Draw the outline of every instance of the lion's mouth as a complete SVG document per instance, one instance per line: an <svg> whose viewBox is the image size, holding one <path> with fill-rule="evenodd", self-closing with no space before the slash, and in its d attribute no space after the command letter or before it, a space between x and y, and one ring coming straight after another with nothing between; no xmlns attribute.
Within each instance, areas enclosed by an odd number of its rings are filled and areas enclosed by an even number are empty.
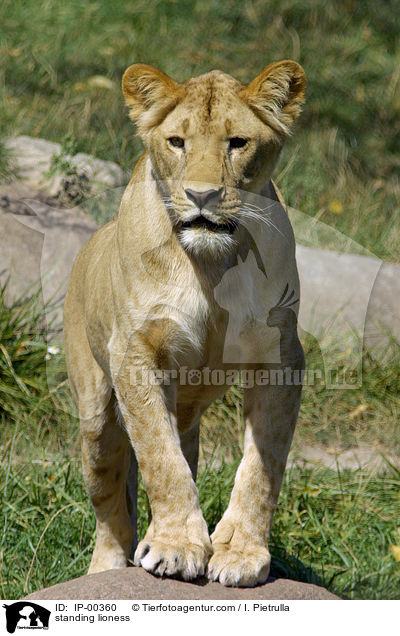
<svg viewBox="0 0 400 636"><path fill-rule="evenodd" d="M231 220L219 223L212 221L201 214L189 220L182 222L181 229L195 229L197 228L214 232L223 232L231 234L233 233L237 226L237 224L235 221Z"/></svg>

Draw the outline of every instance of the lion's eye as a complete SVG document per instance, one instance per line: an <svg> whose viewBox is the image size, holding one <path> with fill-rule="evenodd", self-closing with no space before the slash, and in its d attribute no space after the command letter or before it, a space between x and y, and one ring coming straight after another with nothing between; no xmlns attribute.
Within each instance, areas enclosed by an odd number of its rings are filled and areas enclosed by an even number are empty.
<svg viewBox="0 0 400 636"><path fill-rule="evenodd" d="M231 149L235 149L242 148L247 145L248 141L246 138L238 137L232 137L229 141L229 148Z"/></svg>
<svg viewBox="0 0 400 636"><path fill-rule="evenodd" d="M179 148L183 148L185 143L183 138L177 136L173 136L169 138L168 137L168 142L174 147Z"/></svg>

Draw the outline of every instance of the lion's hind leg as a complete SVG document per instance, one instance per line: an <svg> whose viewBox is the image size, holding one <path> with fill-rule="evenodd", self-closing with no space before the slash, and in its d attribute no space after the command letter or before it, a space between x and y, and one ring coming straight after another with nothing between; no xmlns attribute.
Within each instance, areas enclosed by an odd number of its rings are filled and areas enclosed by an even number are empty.
<svg viewBox="0 0 400 636"><path fill-rule="evenodd" d="M94 359L88 355L84 362L76 360L73 369L69 366L70 382L77 402L80 420L82 463L84 479L96 518L96 542L89 573L93 573L126 566L135 537L133 521L136 522L136 463L131 454L133 452L114 396L102 371Z"/></svg>

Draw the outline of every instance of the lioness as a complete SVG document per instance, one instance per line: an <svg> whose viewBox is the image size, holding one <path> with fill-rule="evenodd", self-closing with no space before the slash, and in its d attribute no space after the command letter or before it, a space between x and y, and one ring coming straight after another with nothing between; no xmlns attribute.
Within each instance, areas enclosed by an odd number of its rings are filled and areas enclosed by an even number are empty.
<svg viewBox="0 0 400 636"><path fill-rule="evenodd" d="M80 417L84 477L97 520L97 538L89 573L124 567L135 543L136 456L150 502L152 519L146 534L134 552L134 563L157 575L179 576L188 581L206 572L209 578L228 586L252 586L267 580L270 564L268 538L299 407L301 387L292 374L304 368L303 352L297 336L298 284L293 233L271 178L282 144L300 110L306 82L303 70L295 61L283 61L269 65L247 86L221 71L213 71L179 84L154 67L135 63L126 70L122 82L126 102L145 148L122 199L118 217L97 231L75 260L64 307L65 348L70 384ZM244 392L245 448L228 507L211 538L200 509L195 481L197 465L200 416L214 399L223 394L232 382L232 369L256 373Z"/></svg>

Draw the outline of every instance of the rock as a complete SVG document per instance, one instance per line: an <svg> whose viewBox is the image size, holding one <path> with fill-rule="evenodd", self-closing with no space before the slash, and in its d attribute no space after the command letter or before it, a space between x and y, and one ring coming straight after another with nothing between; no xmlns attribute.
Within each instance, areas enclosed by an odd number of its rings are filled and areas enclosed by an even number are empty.
<svg viewBox="0 0 400 636"><path fill-rule="evenodd" d="M62 302L73 262L80 249L89 239L98 226L94 221L77 208L69 209L61 209L52 207L43 202L24 198L23 207L31 211L31 216L26 213L20 215L10 214L0 209L0 279L3 283L9 277L7 288L6 299L11 302L21 296L31 294L42 288L43 302L47 305L59 304L55 311L49 311L47 317L52 324L52 329L58 331L62 322Z"/></svg>
<svg viewBox="0 0 400 636"><path fill-rule="evenodd" d="M11 214L5 212L4 208L14 211L19 207L24 215L29 208L21 205L19 201L3 196L2 207L0 211L0 280L2 284L8 279L6 299L10 303L23 295L36 291L40 280L40 265L44 239L44 234L27 227ZM0 191L3 195L4 191L0 186Z"/></svg>
<svg viewBox="0 0 400 636"><path fill-rule="evenodd" d="M312 329L317 319L320 330L332 323L339 312L343 322L359 330L364 330L367 341L376 337L379 329L390 329L396 338L400 339L400 265L392 263L385 263L378 259L361 255L341 253L331 250L318 249L297 245L297 259L302 291L300 322L304 329Z"/></svg>
<svg viewBox="0 0 400 636"><path fill-rule="evenodd" d="M42 288L43 303L59 304L58 309L48 313L47 317L55 331L60 329L62 321L62 303L73 262L77 254L97 228L97 223L77 205L83 198L92 208L109 205L107 192L115 193L111 214L117 211L119 198L127 177L119 166L112 162L104 161L82 153L73 156L63 153L60 144L24 136L6 139L6 145L11 154L16 175L12 183L0 183L0 280L2 284L8 278L6 299L11 302L26 294L31 294Z"/></svg>
<svg viewBox="0 0 400 636"><path fill-rule="evenodd" d="M252 588L228 588L213 582L209 582L205 579L190 583L166 578L159 578L147 573L143 568L130 567L125 569L111 570L96 574L83 576L33 593L25 598L32 600L47 600L80 599L110 600L119 599L149 600L153 599L170 600L258 600L307 600L316 599L333 600L340 598L325 589L316 585L285 579L276 579L270 578L266 584Z"/></svg>
<svg viewBox="0 0 400 636"><path fill-rule="evenodd" d="M301 285L301 299L299 321L301 328L316 338L327 366L331 364L330 360L332 356L337 359L346 357L351 364L361 372L362 350L363 346L380 358L393 337L400 342L400 265L392 263L385 263L374 257L306 247L297 244L297 260Z"/></svg>
<svg viewBox="0 0 400 636"><path fill-rule="evenodd" d="M390 468L388 464L400 471L400 457L388 453L385 449L385 452L378 447L374 447L364 444L359 444L358 446L345 449L334 447L325 447L314 443L309 446L302 444L299 446L293 446L289 454L287 465L290 467L295 465L300 467L321 466L329 468L333 470L365 470L372 474L386 472L390 472Z"/></svg>
<svg viewBox="0 0 400 636"><path fill-rule="evenodd" d="M11 155L18 181L22 182L26 188L30 189L30 198L59 198L64 205L68 201L68 189L75 188L73 202L81 187L81 196L93 196L102 192L106 189L121 186L127 183L127 176L117 164L108 161L104 161L83 153L79 153L73 156L63 152L60 144L41 139L24 136L6 138L5 145Z"/></svg>
<svg viewBox="0 0 400 636"><path fill-rule="evenodd" d="M101 197L107 206L107 191L119 193L127 180L127 176L118 165L81 153L74 156L63 153L60 144L24 136L5 139L12 158L16 176L11 183L0 183L0 280L2 284L9 277L6 298L10 303L25 294L31 294L42 288L43 303L58 303L58 309L48 313L47 317L56 331L60 329L62 321L62 301L74 259L79 251L97 228L97 224L77 205L83 198L94 207ZM114 213L119 208L117 198Z"/></svg>

